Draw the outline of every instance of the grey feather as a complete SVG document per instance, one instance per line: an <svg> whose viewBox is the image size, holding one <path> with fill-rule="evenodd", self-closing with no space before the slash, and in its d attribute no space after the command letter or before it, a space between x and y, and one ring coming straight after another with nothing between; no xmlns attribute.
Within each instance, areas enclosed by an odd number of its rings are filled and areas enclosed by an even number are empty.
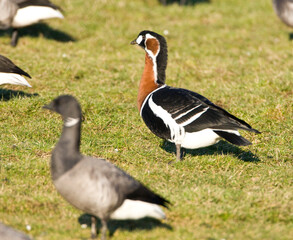
<svg viewBox="0 0 293 240"><path fill-rule="evenodd" d="M276 13L279 18L287 25L291 27L293 27L293 0L273 0L273 6Z"/></svg>
<svg viewBox="0 0 293 240"><path fill-rule="evenodd" d="M0 239L3 240L31 240L31 238L23 233L8 226L7 226L0 222Z"/></svg>

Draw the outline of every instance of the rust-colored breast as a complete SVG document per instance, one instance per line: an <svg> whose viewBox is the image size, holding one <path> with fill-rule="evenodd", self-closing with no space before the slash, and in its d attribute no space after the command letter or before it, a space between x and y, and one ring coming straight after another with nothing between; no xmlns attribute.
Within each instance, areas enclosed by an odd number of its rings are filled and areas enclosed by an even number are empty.
<svg viewBox="0 0 293 240"><path fill-rule="evenodd" d="M142 104L145 99L149 93L158 88L159 86L155 81L153 66L153 63L151 59L146 52L145 61L145 65L143 73L139 86L138 96L137 99L137 104L139 111L140 111Z"/></svg>

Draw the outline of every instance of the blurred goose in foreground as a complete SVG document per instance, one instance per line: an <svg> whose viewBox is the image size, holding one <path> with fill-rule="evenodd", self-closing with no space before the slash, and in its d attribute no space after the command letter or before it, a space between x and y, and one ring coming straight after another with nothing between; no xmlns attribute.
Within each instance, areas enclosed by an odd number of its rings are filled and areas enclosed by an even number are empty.
<svg viewBox="0 0 293 240"><path fill-rule="evenodd" d="M80 146L81 122L82 117L80 105L75 98L69 95L62 95L55 99L49 104L43 107L56 112L62 116L64 123L62 133L60 138L52 153L51 162L51 171L53 182L58 192L70 203L77 208L101 219L102 227L102 240L106 239L107 223L108 219L136 219L146 217L151 217L159 219L165 218L165 214L158 205L167 207L168 201L150 190L142 184L114 165L104 159L86 156L82 155L79 150ZM91 230L92 238L96 238L95 218L92 216L92 226Z"/></svg>
<svg viewBox="0 0 293 240"><path fill-rule="evenodd" d="M4 84L8 84L21 85L31 87L31 86L26 80L23 76L25 76L31 78L29 74L24 71L14 64L12 61L5 57L1 55L0 56L0 85Z"/></svg>
<svg viewBox="0 0 293 240"><path fill-rule="evenodd" d="M276 13L281 20L287 25L291 27L293 27L293 0L273 0L273 6Z"/></svg>
<svg viewBox="0 0 293 240"><path fill-rule="evenodd" d="M16 46L18 38L18 31L17 29L31 25L47 19L54 18L64 18L62 14L59 9L59 7L55 5L48 0L0 0L0 29L6 29L12 27L13 31L11 41L11 46Z"/></svg>
<svg viewBox="0 0 293 240"><path fill-rule="evenodd" d="M167 61L168 53L166 40L163 36L151 31L143 31L138 34L136 39L131 42L131 44L140 46L145 52L145 67L140 81L137 101L137 105L141 116L148 128L157 136L176 144L176 161L180 161L181 157L181 147L189 149L195 149L209 146L215 144L222 138L233 144L241 146L249 145L252 143L240 135L238 129L259 133L259 132L244 121L234 116L213 103L203 96L195 92L186 89L171 87L165 84Z"/></svg>
<svg viewBox="0 0 293 240"><path fill-rule="evenodd" d="M3 240L30 240L32 239L23 233L12 228L7 226L0 222L0 239Z"/></svg>

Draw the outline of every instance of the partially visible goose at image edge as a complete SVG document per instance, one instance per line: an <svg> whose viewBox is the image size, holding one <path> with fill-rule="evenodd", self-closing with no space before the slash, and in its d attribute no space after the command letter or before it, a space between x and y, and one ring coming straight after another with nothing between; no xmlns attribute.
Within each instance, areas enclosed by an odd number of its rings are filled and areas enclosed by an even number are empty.
<svg viewBox="0 0 293 240"><path fill-rule="evenodd" d="M11 45L16 47L18 40L18 28L26 27L39 22L43 20L54 18L65 18L60 11L60 8L52 3L48 0L0 0L0 29L4 29L13 28L13 31L11 39Z"/></svg>
<svg viewBox="0 0 293 240"><path fill-rule="evenodd" d="M31 86L23 76L25 76L29 78L31 78L31 77L28 73L24 71L13 63L11 60L1 55L0 56L0 85L7 84L20 85L24 86L31 87Z"/></svg>
<svg viewBox="0 0 293 240"><path fill-rule="evenodd" d="M136 39L131 42L132 45L137 45L145 50L145 67L140 81L137 101L137 105L141 116L148 128L157 136L170 142L175 143L176 149L176 162L180 161L182 157L181 152L181 147L188 149L195 149L209 146L217 143L220 139L224 139L231 143L241 146L249 145L252 143L240 135L238 129L259 133L259 131L253 128L243 120L239 119L213 103L203 96L197 93L184 89L171 87L165 84L167 61L168 56L167 43L164 37L154 32L145 30L139 33Z"/></svg>
<svg viewBox="0 0 293 240"><path fill-rule="evenodd" d="M293 0L273 0L273 6L275 11L277 15L287 26L292 27L293 27Z"/></svg>
<svg viewBox="0 0 293 240"><path fill-rule="evenodd" d="M31 240L31 238L23 233L17 230L13 229L13 228L3 224L3 223L0 222L0 239L3 240Z"/></svg>
<svg viewBox="0 0 293 240"><path fill-rule="evenodd" d="M64 121L62 133L60 138L52 153L51 162L51 173L53 182L57 190L63 198L77 208L85 212L101 219L102 227L102 240L106 239L107 223L108 219L137 219L145 217L150 217L158 219L165 219L165 214L158 205L166 207L169 201L156 194L122 170L104 159L87 156L80 154L81 121L82 117L81 108L78 102L73 96L67 95L62 95L55 99L49 104L44 106L43 108L59 113ZM92 238L96 238L95 218L92 216L92 223L91 234Z"/></svg>

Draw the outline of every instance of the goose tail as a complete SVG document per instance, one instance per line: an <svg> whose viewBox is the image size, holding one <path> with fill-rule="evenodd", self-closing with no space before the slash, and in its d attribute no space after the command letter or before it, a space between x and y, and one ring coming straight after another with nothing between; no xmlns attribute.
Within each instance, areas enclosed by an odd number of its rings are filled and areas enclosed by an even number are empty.
<svg viewBox="0 0 293 240"><path fill-rule="evenodd" d="M252 143L240 135L238 131L232 131L226 132L228 131L212 130L218 135L226 140L231 143L240 146L244 146L251 145Z"/></svg>
<svg viewBox="0 0 293 240"><path fill-rule="evenodd" d="M149 217L157 219L163 219L167 218L161 207L156 204L154 204L142 201L136 200L132 200L126 199L121 206L112 213L110 218L112 219L121 220L130 219L134 219L134 220L146 217Z"/></svg>

